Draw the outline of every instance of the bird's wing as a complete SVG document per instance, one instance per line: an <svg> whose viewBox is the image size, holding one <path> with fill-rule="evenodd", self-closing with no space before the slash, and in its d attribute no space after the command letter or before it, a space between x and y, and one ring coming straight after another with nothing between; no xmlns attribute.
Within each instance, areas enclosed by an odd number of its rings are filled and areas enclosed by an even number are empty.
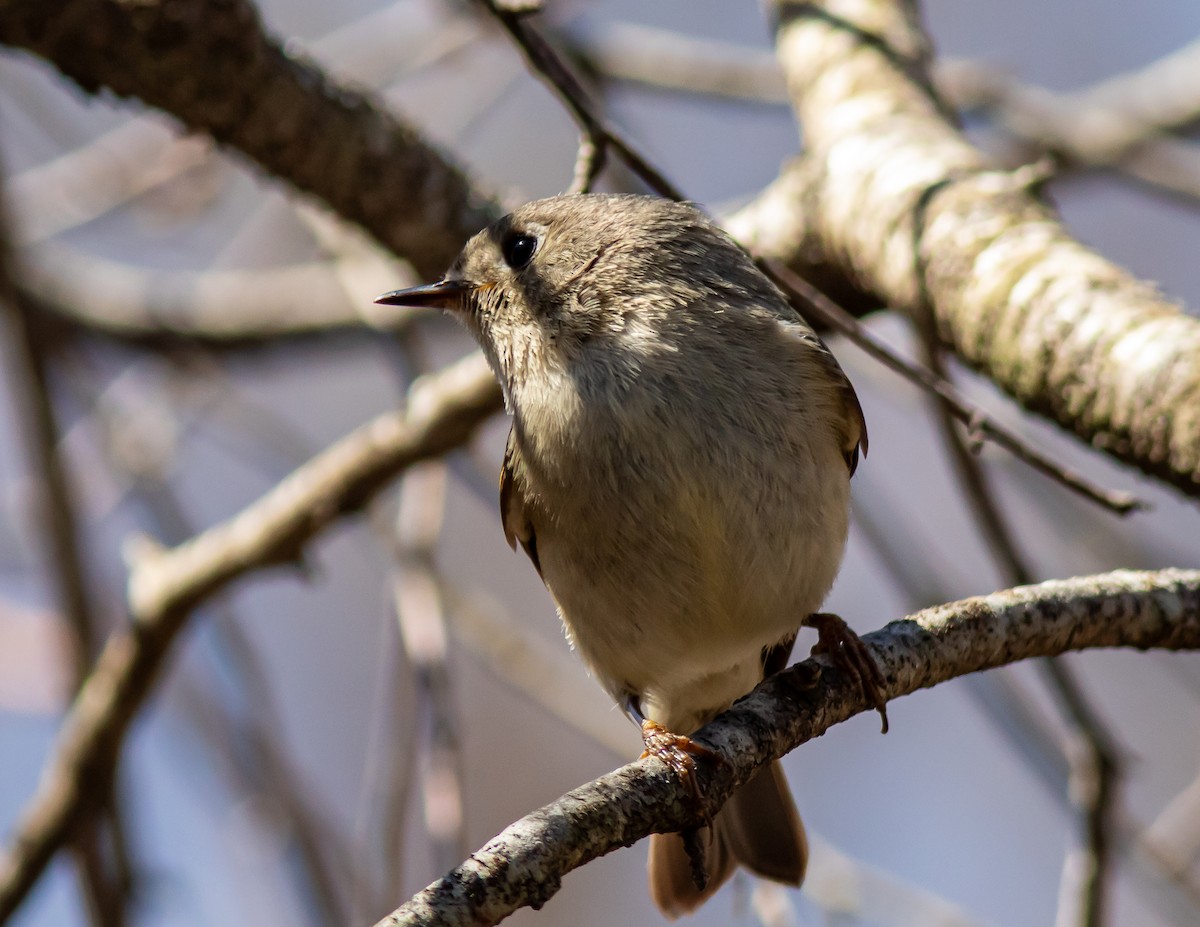
<svg viewBox="0 0 1200 927"><path fill-rule="evenodd" d="M533 525L528 516L525 494L526 484L523 460L514 430L510 428L499 480L500 511L506 540L514 550L518 541L540 575L542 575Z"/></svg>
<svg viewBox="0 0 1200 927"><path fill-rule="evenodd" d="M798 632L793 631L774 645L764 648L762 654L763 677L766 678L782 670L788 665L795 640Z"/></svg>
<svg viewBox="0 0 1200 927"><path fill-rule="evenodd" d="M864 458L868 451L868 432L862 407L852 383L834 356L821 341L822 352L820 356L839 386L839 391L848 418L856 427L849 429L843 445L843 452L851 477L855 472L858 464L860 452Z"/></svg>
<svg viewBox="0 0 1200 927"><path fill-rule="evenodd" d="M786 315L776 314L781 330L796 343L804 346L808 355L821 366L828 379L834 386L842 406L843 420L846 424L842 436L842 452L851 476L857 468L860 452L865 457L868 450L868 436L864 413L852 383L831 351L818 334L788 305Z"/></svg>

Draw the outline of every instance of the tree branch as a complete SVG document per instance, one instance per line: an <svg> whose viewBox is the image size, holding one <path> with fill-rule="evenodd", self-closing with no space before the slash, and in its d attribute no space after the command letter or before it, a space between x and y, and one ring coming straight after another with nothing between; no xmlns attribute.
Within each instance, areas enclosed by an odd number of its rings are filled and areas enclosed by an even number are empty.
<svg viewBox="0 0 1200 927"><path fill-rule="evenodd" d="M829 329L840 333L871 357L938 399L944 408L967 427L976 440L988 439L1003 448L1023 462L1081 496L1123 516L1146 505L1130 493L1105 489L1094 484L1080 473L1054 460L1027 443L1019 434L988 415L984 410L965 399L949 380L928 368L903 358L869 333L861 323L811 284L778 261L761 259L757 263L803 313L819 325L818 330Z"/></svg>
<svg viewBox="0 0 1200 927"><path fill-rule="evenodd" d="M110 638L97 661L96 667L65 719L57 745L38 790L20 818L8 852L0 857L0 923L13 912L86 812L91 799L111 777L129 723L145 699L191 609L249 570L296 560L310 539L340 516L357 510L411 463L444 453L467 440L481 421L500 408L500 390L481 356L476 355L414 384L406 410L382 415L314 458L239 515L168 551L146 540L134 550L128 597L134 624L129 629Z"/></svg>
<svg viewBox="0 0 1200 927"><path fill-rule="evenodd" d="M423 311L383 312L371 302L376 294L414 282L399 262L368 253L268 268L208 270L195 272L154 270L91 255L59 243L48 243L26 250L20 293L39 309L83 330L142 345L201 344L212 350L262 344L345 331L396 330Z"/></svg>
<svg viewBox="0 0 1200 927"><path fill-rule="evenodd" d="M620 133L611 128L590 103L583 88L560 57L541 34L526 22L529 11L513 12L494 0L479 0L483 7L501 24L521 50L533 72L551 88L570 113L595 151L600 154L609 146L615 149L627 166L655 192L668 199L683 200L683 194Z"/></svg>
<svg viewBox="0 0 1200 927"><path fill-rule="evenodd" d="M7 203L0 201L0 320L8 330L11 352L8 363L17 415L22 421L34 484L38 490L40 535L45 549L45 563L61 615L69 629L71 694L75 694L83 684L98 650L103 630L92 603L84 557L81 524L75 489L59 451L60 425L51 390L49 362L45 341L38 336L30 306L20 293L21 276L9 243ZM120 927L126 921L130 868L124 853L124 815L111 784L98 784L92 813L80 828L73 847L91 923L97 927Z"/></svg>
<svg viewBox="0 0 1200 927"><path fill-rule="evenodd" d="M1197 78L1200 42L1194 42L1136 71L1119 75L1080 92L1065 94L1021 83L1004 74L972 62L949 62L937 70L938 86L958 109L984 109L1017 142L1015 156L1032 158L1049 152L1065 169L1106 167L1150 186L1193 202L1200 197L1200 148L1192 141L1171 135L1200 119L1200 82Z"/></svg>
<svg viewBox="0 0 1200 927"><path fill-rule="evenodd" d="M772 231L760 237L752 227L733 228L743 241L770 257L831 264L885 304L914 313L932 311L940 340L1025 406L1115 457L1200 498L1200 417L1190 414L1200 394L1200 325L1116 266L1074 241L1024 179L993 170L956 129L929 84L924 38L905 3L889 0L861 3L780 1L777 46L809 149L801 165L791 167L769 193L773 208L756 207L756 216L791 214L791 236Z"/></svg>
<svg viewBox="0 0 1200 927"><path fill-rule="evenodd" d="M870 706L858 686L824 658L816 656L774 676L693 737L720 753L724 763L703 763L697 771L702 810L660 759L646 757L577 789L509 826L447 875L379 922L378 927L493 925L522 906L538 907L558 891L563 875L589 861L656 832L673 831L703 823L754 770ZM925 610L864 637L886 675L889 700L970 673L1024 659L1089 648L1119 646L1183 650L1200 648L1200 571L1168 570L1154 573L1120 572L1022 587Z"/></svg>
<svg viewBox="0 0 1200 927"><path fill-rule="evenodd" d="M35 0L10 0L0 7L0 42L41 54L89 93L106 88L120 96L135 97L178 118L188 129L206 131L220 142L247 155L268 171L321 198L344 216L359 223L393 251L407 258L423 278L442 273L469 236L500 216L498 205L416 132L381 109L370 96L335 83L316 66L289 52L263 30L256 8L247 0L167 0L133 4L112 0L68 0L48 6Z"/></svg>
<svg viewBox="0 0 1200 927"><path fill-rule="evenodd" d="M1070 765L1069 795L1078 821L1075 838L1067 853L1061 881L1056 927L1102 927L1111 878L1113 820L1120 775L1115 743L1069 668L1061 660L1049 658L1040 661L1040 668L1072 729L1062 750ZM985 541L1004 581L1011 585L1031 584L1034 576L1006 520L977 455L973 454L954 422L950 405L936 402L937 426L980 534ZM941 349L929 323L920 327L927 368L942 378L948 378Z"/></svg>

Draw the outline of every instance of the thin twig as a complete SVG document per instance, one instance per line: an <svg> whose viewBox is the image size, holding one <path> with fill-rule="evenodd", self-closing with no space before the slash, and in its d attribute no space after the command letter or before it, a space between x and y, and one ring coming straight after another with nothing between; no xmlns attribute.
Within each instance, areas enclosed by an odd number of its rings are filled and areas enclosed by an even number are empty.
<svg viewBox="0 0 1200 927"><path fill-rule="evenodd" d="M1114 739L1105 728L1069 669L1054 657L1038 663L1072 728L1062 750L1069 768L1069 797L1080 823L1075 840L1068 848L1061 878L1056 927L1102 927L1112 873L1113 811L1119 775ZM1033 582L1033 573L1027 565L987 483L979 457L968 448L955 423L951 407L944 400L935 400L939 431L950 453L973 515L1008 585L1023 585ZM928 314L917 323L928 369L945 382L950 383L932 318Z"/></svg>
<svg viewBox="0 0 1200 927"><path fill-rule="evenodd" d="M396 519L394 545L397 560L393 585L393 601L404 649L418 688L418 708L424 714L420 764L420 776L426 831L432 844L432 855L438 870L449 868L466 853L462 758L458 723L452 703L452 678L447 665L447 634L443 598L434 555L443 524L447 474L444 462L438 461L412 468L403 481Z"/></svg>
<svg viewBox="0 0 1200 927"><path fill-rule="evenodd" d="M1100 927L1107 923L1108 898L1111 891L1116 800L1120 774L1119 753L1114 739L1089 702L1082 688L1063 661L1057 658L1038 661L1071 728L1065 750L1070 769L1068 794L1078 818L1078 830L1068 847L1061 878L1055 927Z"/></svg>
<svg viewBox="0 0 1200 927"><path fill-rule="evenodd" d="M590 192L597 178L602 171L607 159L607 145L596 142L592 136L585 134L580 141L572 182L568 192L574 194L582 194Z"/></svg>
<svg viewBox="0 0 1200 927"><path fill-rule="evenodd" d="M363 774L353 822L353 864L351 868L351 923L363 923L394 903L394 892L389 890L400 880L403 870L406 826L414 777L415 753L404 738L396 736L402 727L399 720L410 705L410 693L396 684L399 659L398 633L393 622L381 622L376 646L377 660L373 672L375 681L369 717L370 729L366 752L362 759Z"/></svg>
<svg viewBox="0 0 1200 927"><path fill-rule="evenodd" d="M560 56L541 35L527 22L525 13L516 13L504 8L493 0L478 0L481 4L502 26L520 48L532 68L555 92L570 112L584 134L597 147L611 147L633 171L656 193L674 200L684 200L683 194L594 109L581 85Z"/></svg>
<svg viewBox="0 0 1200 927"><path fill-rule="evenodd" d="M1068 810L1076 797L1063 787L1070 779L1077 741L1068 742L1047 721L1040 702L1007 667L993 672L971 675L962 680L979 709L1021 757L1051 800ZM1174 865L1137 818L1110 803L1113 815L1112 835L1116 854L1122 855L1131 848L1137 865L1132 871L1140 897L1177 922L1190 923L1200 905L1200 883L1186 870ZM890 510L887 498L874 493L865 499L856 499L854 512L856 532L867 539L891 580L906 592L914 607L947 600L944 570L934 575L923 558L905 555L913 545L909 536L902 547L888 542L882 526L905 524L903 514ZM1080 837L1086 837L1087 816L1080 814L1076 818L1085 824ZM1169 885L1179 891L1178 899L1163 889ZM1040 663L1061 663L1057 657ZM1080 898L1080 891L1074 891L1073 897Z"/></svg>
<svg viewBox="0 0 1200 927"><path fill-rule="evenodd" d="M304 882L297 894L317 911L323 924L345 923L347 906L342 895L348 883L348 858L337 846L336 834L311 805L309 796L288 763L277 734L281 729L266 680L266 671L229 605L221 604L213 618L227 668L243 688L243 698L249 716L238 723L228 711L221 711L227 728L236 731L247 751L233 751L236 760L241 758L247 778L253 778L277 800L287 815L289 836L298 852L298 874ZM177 497L164 480L141 473L129 473L133 489L150 510L162 537L185 539L193 533ZM217 738L215 748L228 751L228 738Z"/></svg>
<svg viewBox="0 0 1200 927"><path fill-rule="evenodd" d="M351 880L350 860L334 826L313 808L310 793L280 749L280 738L273 733L279 730L263 717L245 719L215 698L211 681L198 682L189 678L182 686L181 701L191 727L203 737L217 767L225 766L230 780L228 788L240 800L255 797L267 798L286 824L287 843L281 843L281 858L289 863L286 867L298 883L296 898L311 914L311 923L332 925L347 923L347 910L341 898ZM236 618L224 608L218 622L236 624ZM260 706L253 706L253 711L260 713Z"/></svg>
<svg viewBox="0 0 1200 927"><path fill-rule="evenodd" d="M1081 474L1049 458L1026 443L1024 439L989 416L984 410L965 399L948 383L924 367L902 358L869 334L855 318L780 262L772 259L759 260L760 266L782 289L803 306L806 315L811 313L820 323L842 334L867 354L921 388L933 394L947 404L957 419L969 428L971 434L989 439L1035 469L1083 497L1122 516L1147 506L1130 493L1099 488Z"/></svg>
<svg viewBox="0 0 1200 927"><path fill-rule="evenodd" d="M296 885L296 897L313 910L318 923L337 924L347 921L351 862L335 826L314 802L313 794L288 758L281 733L283 727L270 695L266 671L232 609L222 606L214 617L223 655L229 658L225 663L236 675L244 690L242 697L249 716L236 720L226 711L227 728L234 732L246 749L239 757L244 776L278 803L287 821L287 832L293 853L288 854L298 864L290 866ZM218 750L228 750L228 740L223 738L212 746Z"/></svg>
<svg viewBox="0 0 1200 927"><path fill-rule="evenodd" d="M92 607L81 542L82 529L72 485L58 451L60 427L53 401L45 346L38 336L30 308L20 294L17 273L7 231L8 222L4 202L0 198L0 312L9 331L11 348L8 364L18 416L23 425L33 479L40 502L39 535L46 547L44 560L61 614L69 628L71 694L78 692L99 649L102 631ZM121 876L131 870L128 862L112 855L126 844L117 834L125 825L110 783L98 782L95 810L84 823L73 846L90 917L95 927L122 927L129 887Z"/></svg>
<svg viewBox="0 0 1200 927"><path fill-rule="evenodd" d="M953 408L943 399L934 395L933 402L939 433L948 451L969 507L994 559L1000 568L1004 583L1011 585L1025 585L1034 581L1033 574L1019 550L1011 529L994 500L994 496L981 467L979 457L967 443L957 425ZM954 385L945 364L943 348L937 341L932 319L927 316L917 322L926 367L931 374L949 385Z"/></svg>
<svg viewBox="0 0 1200 927"><path fill-rule="evenodd" d="M40 496L38 525L45 548L44 562L50 572L59 608L72 633L71 674L76 688L81 684L99 647L101 632L91 606L81 541L81 530L72 486L58 450L59 426L51 395L44 347L36 332L34 319L20 295L6 231L7 221L0 202L0 313L8 330L8 342L12 346L6 364L11 376L11 395L18 405L15 410L23 426L33 484Z"/></svg>

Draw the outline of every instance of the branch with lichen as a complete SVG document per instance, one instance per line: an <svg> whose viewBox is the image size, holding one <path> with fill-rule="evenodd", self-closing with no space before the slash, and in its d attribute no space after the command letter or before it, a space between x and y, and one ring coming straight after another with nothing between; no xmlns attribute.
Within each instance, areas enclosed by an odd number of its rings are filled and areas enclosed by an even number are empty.
<svg viewBox="0 0 1200 927"><path fill-rule="evenodd" d="M643 758L579 788L509 826L451 872L379 922L378 927L491 925L524 906L538 907L557 892L565 874L598 857L657 832L675 831L700 825L758 768L859 712L872 710L857 684L824 657L813 657L767 679L751 694L692 737L719 754L723 762L698 764L699 802L660 758ZM1018 588L927 609L865 636L887 678L886 697L893 699L962 675L1026 659L1097 647L1200 649L1200 571L1167 570L1158 572L1118 572Z"/></svg>
<svg viewBox="0 0 1200 927"><path fill-rule="evenodd" d="M915 20L912 5L892 0L864 2L777 2L777 49L804 133L806 152L760 199L730 223L731 231L753 249L824 277L834 273L880 302L919 318L929 313L940 341L1025 406L1100 449L1195 496L1200 496L1200 418L1191 412L1200 393L1200 324L1123 270L1072 239L1049 206L1037 195L1036 180L994 169L959 131L930 83L927 41Z"/></svg>

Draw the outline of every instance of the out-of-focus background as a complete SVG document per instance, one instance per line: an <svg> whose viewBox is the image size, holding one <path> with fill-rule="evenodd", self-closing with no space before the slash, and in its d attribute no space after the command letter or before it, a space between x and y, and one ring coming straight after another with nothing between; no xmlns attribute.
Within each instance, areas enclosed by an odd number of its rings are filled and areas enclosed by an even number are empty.
<svg viewBox="0 0 1200 927"><path fill-rule="evenodd" d="M639 753L640 739L569 654L546 592L524 558L506 550L494 487L506 424L496 419L469 451L412 472L388 499L320 538L304 570L283 568L243 580L194 619L126 746L118 790L133 884L127 923L153 925L372 923L516 818ZM1062 715L1037 666L956 681L892 704L889 736L863 715L785 758L786 771L815 842L809 886L799 892L765 889L741 875L690 922L697 924L1029 925L1053 922L1071 817ZM0 150L16 256L48 298L181 313L204 301L293 294L297 314L321 301L370 320L372 297L410 280L404 267L285 187L140 106L86 97L42 61L7 50L0 55ZM237 512L334 439L400 401L413 374L469 351L468 339L445 319L416 320L397 339L369 328L257 347L141 346L71 326L56 343L49 372L64 454L81 513L90 604L106 630L124 621L122 543L136 532L174 543ZM766 186L800 145L793 115L779 95L766 19L753 3L549 3L548 22L561 38L618 73L592 76L610 115L691 198L725 215ZM265 22L337 76L378 89L388 104L514 201L562 191L571 183L576 129L503 36L473 6L444 0L264 1ZM844 568L827 606L865 632L921 606L1008 585L965 505L926 398L836 338L831 344L859 390L871 431L871 451L854 482L856 517ZM1115 651L1068 658L1091 703L1120 746L1119 852L1112 923L1162 926L1200 923L1200 657ZM932 0L923 9L939 57L1067 96L1150 64L1200 38L1200 5L1188 0L1141 4L1060 0ZM22 395L0 403L0 830L10 831L51 750L71 684L69 653L32 504L34 475L16 417ZM1121 520L1081 501L989 446L981 459L1035 579L1200 562L1200 512L1191 504L1022 415L987 385L958 370L964 389L1034 441L1103 484L1136 490L1154 509ZM1190 307L1200 305L1200 200L1104 171L1069 171L1049 188L1074 235ZM633 846L575 872L542 911L517 913L516 925L658 923L644 886L644 846ZM656 87L635 80L618 50L650 62L722 61L754 78L759 100ZM12 923L25 927L89 922L72 857L61 855ZM1008 163L1034 156L985 106L965 115L971 135ZM915 350L905 324L882 313L869 324L897 348ZM1200 148L1183 133L1180 156L1200 163Z"/></svg>

